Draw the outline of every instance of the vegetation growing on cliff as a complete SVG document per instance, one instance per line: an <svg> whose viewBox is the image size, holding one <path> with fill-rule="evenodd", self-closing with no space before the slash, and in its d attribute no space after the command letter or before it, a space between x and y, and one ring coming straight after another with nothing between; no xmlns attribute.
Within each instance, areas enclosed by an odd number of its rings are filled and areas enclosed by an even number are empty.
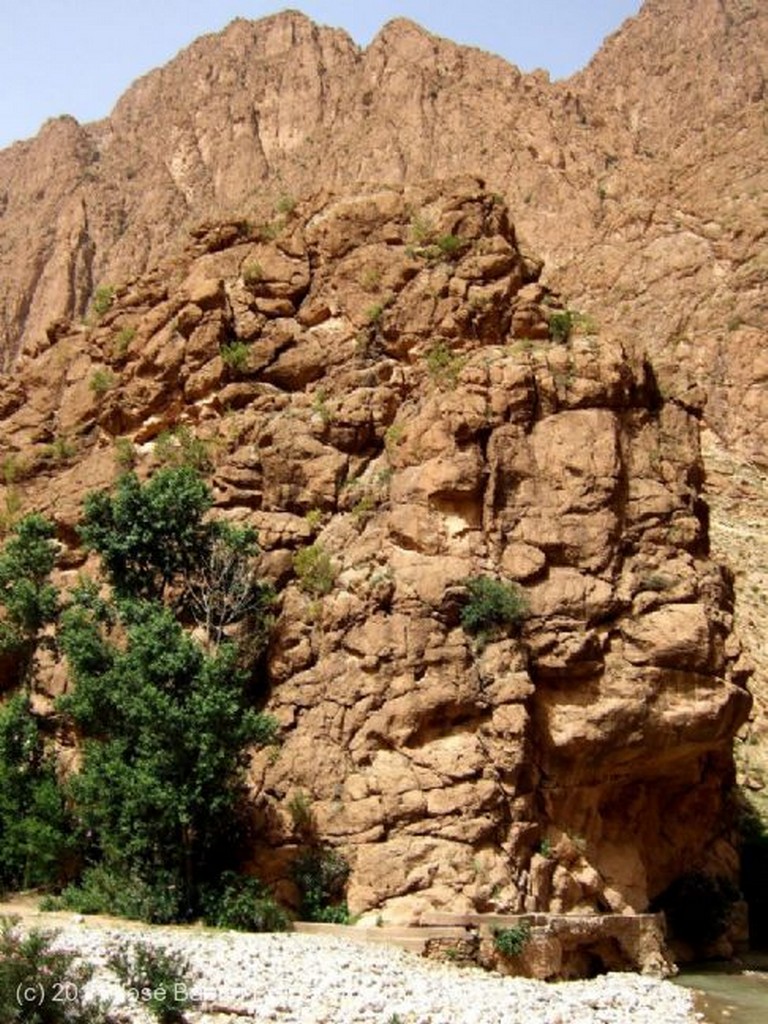
<svg viewBox="0 0 768 1024"><path fill-rule="evenodd" d="M12 655L17 668L17 681L28 683L35 650L45 626L54 620L57 610L57 595L49 580L55 559L55 545L53 541L53 528L42 516L34 514L25 517L16 524L0 556L0 603L5 609L4 617L0 621L0 654Z"/></svg>
<svg viewBox="0 0 768 1024"><path fill-rule="evenodd" d="M61 600L48 579L54 562L53 528L37 515L20 521L0 558L0 593L5 607L1 636L7 650L22 652L30 672L43 627L57 618L57 642L75 686L57 705L82 740L82 762L62 791L27 698L16 696L0 714L0 819L4 836L0 881L7 886L61 882L61 851L75 850L81 882L67 891L66 904L84 909L122 912L157 920L183 919L197 913L223 868L234 867L242 828L243 767L248 746L274 741L275 721L257 711L256 662L266 631L271 592L255 575L256 538L253 531L208 520L211 492L195 470L183 465L163 468L144 484L132 472L122 475L113 492L92 493L86 498L80 532L85 543L101 557L101 577L83 580Z"/></svg>
<svg viewBox="0 0 768 1024"><path fill-rule="evenodd" d="M527 604L524 594L517 584L483 576L468 578L465 582L467 597L461 615L461 622L465 631L483 643L496 633L507 632L519 628L527 613Z"/></svg>
<svg viewBox="0 0 768 1024"><path fill-rule="evenodd" d="M301 896L300 914L305 920L329 923L347 923L349 919L349 911L344 898L344 892L350 869L348 862L338 851L322 846L314 846L307 849L296 858L293 867L293 875Z"/></svg>
<svg viewBox="0 0 768 1024"><path fill-rule="evenodd" d="M29 698L26 694L18 693L0 708L0 862L0 891L22 889L45 884L57 878L73 849L63 792L57 781L54 760L46 747L38 718L32 714Z"/></svg>

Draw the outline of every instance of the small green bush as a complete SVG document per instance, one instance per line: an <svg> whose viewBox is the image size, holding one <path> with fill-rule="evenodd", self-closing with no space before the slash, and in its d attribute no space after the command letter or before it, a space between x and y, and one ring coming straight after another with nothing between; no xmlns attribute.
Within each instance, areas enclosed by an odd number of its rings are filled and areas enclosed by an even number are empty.
<svg viewBox="0 0 768 1024"><path fill-rule="evenodd" d="M323 523L324 517L323 511L317 508L313 508L306 513L304 518L311 530L319 530Z"/></svg>
<svg viewBox="0 0 768 1024"><path fill-rule="evenodd" d="M87 982L91 979L94 969L77 958L76 954L65 950L55 950L51 948L56 935L35 930L24 936L16 929L16 920L3 917L0 921L0 1020L5 1024L107 1024L111 1019L107 1014L105 1006L97 1000L86 1000L84 995Z"/></svg>
<svg viewBox="0 0 768 1024"><path fill-rule="evenodd" d="M433 381L439 386L455 387L458 381L458 377L464 365L464 359L456 354L444 340L440 339L433 343L426 353L425 359L428 372Z"/></svg>
<svg viewBox="0 0 768 1024"><path fill-rule="evenodd" d="M409 234L410 241L418 245L425 245L432 241L436 232L435 226L432 220L427 216L423 214L415 214L411 220Z"/></svg>
<svg viewBox="0 0 768 1024"><path fill-rule="evenodd" d="M26 469L24 461L15 454L9 454L3 458L0 464L0 475L7 488L15 483L25 475Z"/></svg>
<svg viewBox="0 0 768 1024"><path fill-rule="evenodd" d="M136 447L128 437L120 437L115 439L114 444L114 457L118 467L122 470L127 471L135 467L138 456Z"/></svg>
<svg viewBox="0 0 768 1024"><path fill-rule="evenodd" d="M597 322L590 316L577 311L567 309L553 312L550 316L548 322L550 338L553 342L564 343L568 341L572 334L576 331L582 334L593 335L597 333L599 328Z"/></svg>
<svg viewBox="0 0 768 1024"><path fill-rule="evenodd" d="M405 429L403 425L395 423L387 427L384 436L386 450L390 451L397 447L403 441L405 434Z"/></svg>
<svg viewBox="0 0 768 1024"><path fill-rule="evenodd" d="M558 343L567 343L574 325L574 315L569 309L552 313L549 319L548 325L551 341Z"/></svg>
<svg viewBox="0 0 768 1024"><path fill-rule="evenodd" d="M314 394L312 406L313 413L319 416L324 424L329 424L332 420L332 415L331 410L328 405L328 392L323 388L321 388Z"/></svg>
<svg viewBox="0 0 768 1024"><path fill-rule="evenodd" d="M549 859L553 853L553 848L551 840L547 837L544 837L538 845L537 850L538 853L545 858Z"/></svg>
<svg viewBox="0 0 768 1024"><path fill-rule="evenodd" d="M293 794L287 805L296 831L305 833L314 831L314 818L312 808L311 800L303 791L299 790Z"/></svg>
<svg viewBox="0 0 768 1024"><path fill-rule="evenodd" d="M498 928L494 929L493 937L494 947L503 957L518 957L523 951L531 936L531 926L526 920L517 925L506 928Z"/></svg>
<svg viewBox="0 0 768 1024"><path fill-rule="evenodd" d="M85 871L79 883L67 886L56 901L56 909L66 909L82 914L107 914L155 923L169 923L180 919L183 915L179 894L172 878L168 876L164 884L160 876L151 884L133 872L111 868L102 863L89 868Z"/></svg>
<svg viewBox="0 0 768 1024"><path fill-rule="evenodd" d="M240 373L247 369L250 358L250 346L242 341L234 341L224 345L220 348L220 354L223 361L227 367L235 372Z"/></svg>
<svg viewBox="0 0 768 1024"><path fill-rule="evenodd" d="M278 200L275 206L275 211L279 214L286 216L292 215L297 205L296 200L293 196L284 193Z"/></svg>
<svg viewBox="0 0 768 1024"><path fill-rule="evenodd" d="M288 915L275 901L270 893L259 879L229 871L223 874L216 889L207 891L203 900L203 911L206 924L215 927L254 932L264 932L285 931L291 929L291 921Z"/></svg>
<svg viewBox="0 0 768 1024"><path fill-rule="evenodd" d="M136 336L136 328L132 327L123 327L114 338L112 346L112 358L122 358L126 354L130 344Z"/></svg>
<svg viewBox="0 0 768 1024"><path fill-rule="evenodd" d="M351 510L352 516L359 522L365 523L378 506L379 501L375 495L368 493L364 493L353 506Z"/></svg>
<svg viewBox="0 0 768 1024"><path fill-rule="evenodd" d="M467 599L461 614L461 623L465 631L473 636L486 637L496 632L507 631L518 628L525 619L527 612L527 604L523 593L518 585L487 577L480 576L467 579L465 583Z"/></svg>
<svg viewBox="0 0 768 1024"><path fill-rule="evenodd" d="M5 537L18 523L23 505L22 495L17 487L11 485L6 487L3 506L0 510L0 537Z"/></svg>
<svg viewBox="0 0 768 1024"><path fill-rule="evenodd" d="M189 994L191 986L189 964L181 954L143 942L122 942L112 949L108 958L108 965L141 1006L151 1013L162 1024L177 1024L184 1021L183 1011L193 1003Z"/></svg>
<svg viewBox="0 0 768 1024"><path fill-rule="evenodd" d="M213 462L210 452L211 444L200 438L185 424L163 432L158 437L154 446L154 455L158 462L165 467L180 468L184 467L203 475L213 471Z"/></svg>
<svg viewBox="0 0 768 1024"><path fill-rule="evenodd" d="M349 911L343 896L350 871L350 867L346 859L337 851L327 847L313 847L299 855L294 862L292 872L301 897L300 912L302 920L344 924L349 922Z"/></svg>
<svg viewBox="0 0 768 1024"><path fill-rule="evenodd" d="M116 385L116 377L111 371L100 368L93 373L89 382L90 389L98 396L102 396Z"/></svg>
<svg viewBox="0 0 768 1024"><path fill-rule="evenodd" d="M109 310L113 303L114 299L114 288L110 286L102 286L96 289L91 305L91 309L94 315L98 317L102 316Z"/></svg>
<svg viewBox="0 0 768 1024"><path fill-rule="evenodd" d="M260 241L265 242L274 241L281 233L285 225L282 218L277 219L259 224L256 228L257 235Z"/></svg>
<svg viewBox="0 0 768 1024"><path fill-rule="evenodd" d="M326 595L332 590L336 576L336 571L330 556L320 543L314 543L296 553L293 559L293 564L301 589L313 596L318 597Z"/></svg>
<svg viewBox="0 0 768 1024"><path fill-rule="evenodd" d="M77 453L77 448L76 444L64 436L57 436L50 444L45 446L43 450L43 457L47 460L59 464L67 462L74 458Z"/></svg>
<svg viewBox="0 0 768 1024"><path fill-rule="evenodd" d="M435 244L443 256L454 258L460 254L464 246L464 242L459 236L452 234L446 234L438 238Z"/></svg>
<svg viewBox="0 0 768 1024"><path fill-rule="evenodd" d="M372 325L377 325L381 322L386 306L382 303L378 303L368 308L365 314L367 322Z"/></svg>
<svg viewBox="0 0 768 1024"><path fill-rule="evenodd" d="M245 285L253 285L262 281L264 276L262 265L257 261L250 261L243 268L242 274Z"/></svg>

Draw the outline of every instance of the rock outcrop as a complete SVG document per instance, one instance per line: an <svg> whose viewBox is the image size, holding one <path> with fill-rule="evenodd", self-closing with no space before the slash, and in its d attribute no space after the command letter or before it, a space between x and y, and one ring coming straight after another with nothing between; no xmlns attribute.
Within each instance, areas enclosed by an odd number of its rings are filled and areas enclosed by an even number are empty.
<svg viewBox="0 0 768 1024"><path fill-rule="evenodd" d="M342 31L320 27L293 11L252 23L238 19L219 35L200 38L172 62L134 83L105 121L83 127L69 117L48 122L37 138L0 152L0 214L3 219L1 348L8 362L23 344L35 346L52 317L83 313L94 289L147 268L176 248L189 225L215 213L260 214L265 200L363 181L399 183L462 173L480 174L513 205L518 230L537 244L554 285L625 335L638 335L680 395L689 390L692 375L709 398L708 419L720 433L761 456L766 447L761 334L765 331L765 278L762 256L765 217L764 114L768 20L756 0L651 0L603 48L586 70L564 83L550 83L544 72L526 76L499 58L434 37L403 18L388 23L363 51Z"/></svg>
<svg viewBox="0 0 768 1024"><path fill-rule="evenodd" d="M768 18L760 0L651 0L608 41L585 72L553 84L542 71L528 76L496 57L436 38L403 18L390 22L364 51L343 32L318 26L294 11L253 23L238 19L223 32L197 41L170 63L133 84L107 120L83 127L69 117L47 122L37 138L0 152L0 354L8 371L22 350L38 353L53 320L84 315L95 290L143 272L177 249L189 228L206 217L269 219L274 202L364 180L398 184L464 173L479 174L510 203L518 231L547 259L546 282L601 323L601 334L650 353L662 392L703 413L715 447L722 447L736 474L712 473L713 541L738 570L737 611L756 670L756 693L768 693L762 652L768 645L768 606L762 600L764 562L740 554L761 547L767 524L759 501L754 516L739 510L742 498L738 475L757 473L763 489L768 435L766 412L765 118ZM761 710L752 737L766 731ZM751 775L768 783L768 769Z"/></svg>
<svg viewBox="0 0 768 1024"><path fill-rule="evenodd" d="M350 909L407 923L426 911L642 911L675 877L695 867L732 877L738 868L728 809L732 738L749 713L746 671L733 630L733 595L729 573L710 559L697 410L661 393L648 360L582 320L563 333L563 306L541 280L541 262L520 249L503 200L472 179L401 187L369 187L282 205L268 223L218 222L199 226L181 255L102 294L90 327L60 318L20 359L2 391L6 507L38 508L57 521L64 577L73 578L84 559L74 528L83 491L112 481L129 440L143 472L164 429L183 427L208 444L218 514L249 522L260 531L264 571L281 591L267 665L267 708L281 723L281 747L252 755L258 841L252 864L290 898L289 864L308 835L343 850L351 863ZM476 576L517 582L530 609L522 628L473 639L461 626L467 581ZM66 685L59 666L46 675L40 705Z"/></svg>

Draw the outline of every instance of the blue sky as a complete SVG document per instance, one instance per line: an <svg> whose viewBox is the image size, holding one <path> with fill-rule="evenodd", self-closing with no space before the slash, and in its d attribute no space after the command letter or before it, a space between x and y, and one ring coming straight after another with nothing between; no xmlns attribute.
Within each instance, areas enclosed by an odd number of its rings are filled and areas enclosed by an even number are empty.
<svg viewBox="0 0 768 1024"><path fill-rule="evenodd" d="M287 4L240 0L132 0L109 3L104 0L0 0L0 148L34 134L48 117L68 113L83 123L105 117L133 79L164 63L201 34L219 30L237 16L256 19L290 6L302 10L317 22L343 28L361 45L367 44L382 24L396 16L407 16L440 35L498 53L525 70L544 67L556 78L565 77L586 64L604 38L640 9L641 0L355 0L290 0Z"/></svg>

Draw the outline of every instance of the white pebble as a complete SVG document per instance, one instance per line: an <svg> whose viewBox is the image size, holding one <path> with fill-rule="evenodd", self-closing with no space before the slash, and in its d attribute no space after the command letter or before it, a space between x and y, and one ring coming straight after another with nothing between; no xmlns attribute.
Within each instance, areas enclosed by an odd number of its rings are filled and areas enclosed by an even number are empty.
<svg viewBox="0 0 768 1024"><path fill-rule="evenodd" d="M143 940L183 954L189 961L194 980L191 986L203 996L203 1002L187 1016L193 1024L242 1024L244 1013L258 1020L300 1024L386 1024L394 1017L406 1024L627 1024L692 1024L695 1019L690 993L669 983L629 973L606 975L592 981L549 984L431 962L399 949L364 944L335 937L294 934L262 935L189 929L137 928L122 930L89 926L87 920L61 929L56 946L71 949L97 968L91 987L94 994L115 995L114 977L104 966L109 949L117 942ZM131 1024L143 1024L148 1019L141 1008L129 1008ZM221 1007L233 1012L222 1015Z"/></svg>

